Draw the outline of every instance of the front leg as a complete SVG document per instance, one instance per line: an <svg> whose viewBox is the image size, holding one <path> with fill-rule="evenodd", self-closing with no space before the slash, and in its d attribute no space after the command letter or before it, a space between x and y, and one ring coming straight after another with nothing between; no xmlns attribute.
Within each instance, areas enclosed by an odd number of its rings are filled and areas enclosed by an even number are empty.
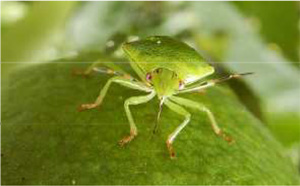
<svg viewBox="0 0 300 186"><path fill-rule="evenodd" d="M185 110L185 109L178 105L172 102L167 99L165 102L166 106L170 108L173 111L181 115L185 116L185 120L176 128L174 132L170 134L166 142L169 152L171 159L174 159L175 157L175 152L173 147L172 144L174 141L176 137L184 127L188 124L190 120L191 114Z"/></svg>
<svg viewBox="0 0 300 186"><path fill-rule="evenodd" d="M156 94L153 90L149 95L143 96L132 97L127 99L124 104L125 110L130 126L130 135L125 137L121 140L119 141L119 145L122 146L126 145L128 143L132 140L134 139L134 138L137 134L137 128L133 119L131 112L129 108L129 105L136 105L140 104L145 103L151 100Z"/></svg>
<svg viewBox="0 0 300 186"><path fill-rule="evenodd" d="M120 76L115 76L108 80L103 89L101 90L99 95L94 103L83 104L77 109L80 111L86 110L88 109L92 109L100 105L102 102L107 93L108 90L112 82L115 82L120 84L126 87L130 88L135 89L146 92L150 92L151 90L150 88L145 85L141 82L134 81L131 79L126 77Z"/></svg>

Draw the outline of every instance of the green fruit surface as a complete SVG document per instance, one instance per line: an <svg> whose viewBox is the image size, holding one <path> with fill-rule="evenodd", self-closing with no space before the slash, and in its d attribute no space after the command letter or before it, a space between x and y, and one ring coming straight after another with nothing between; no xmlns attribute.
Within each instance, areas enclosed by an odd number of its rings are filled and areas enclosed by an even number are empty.
<svg viewBox="0 0 300 186"><path fill-rule="evenodd" d="M267 128L244 107L228 87L224 85L208 89L205 94L194 93L181 96L204 103L214 113L221 128L235 139L235 143L230 145L214 134L206 114L191 110L192 116L191 122L178 136L174 143L178 159L170 160L165 141L168 136L184 119L164 106L159 126L160 131L157 135L151 136L158 109L158 102L156 98L148 103L131 107L132 112L139 131L137 138L124 148L120 148L116 142L129 133L129 127L123 107L126 98L136 95L143 95L143 93L114 84L109 91L107 96L100 108L78 113L77 108L80 104L94 101L103 86L110 76L102 74L97 74L89 78L84 78L70 75L73 68L85 68L89 65L83 65L60 63L48 63L31 66L17 70L10 74L9 79L2 79L2 85L1 98L2 102L1 163L1 181L3 185L14 184L14 185L49 184L61 185L66 184L129 184L169 184L173 185L184 184L206 184L210 185L221 184L235 184L239 185L248 184L279 184L283 185L299 183L299 176L290 161L282 152L282 148L279 144L270 134Z"/></svg>

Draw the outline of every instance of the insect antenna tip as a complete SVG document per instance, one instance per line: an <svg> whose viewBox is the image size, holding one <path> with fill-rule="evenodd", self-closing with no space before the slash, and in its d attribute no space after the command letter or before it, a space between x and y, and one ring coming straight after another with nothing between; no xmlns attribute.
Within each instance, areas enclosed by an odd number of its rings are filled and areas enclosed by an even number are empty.
<svg viewBox="0 0 300 186"><path fill-rule="evenodd" d="M253 72L248 72L244 73L240 73L239 75L242 76L256 74Z"/></svg>

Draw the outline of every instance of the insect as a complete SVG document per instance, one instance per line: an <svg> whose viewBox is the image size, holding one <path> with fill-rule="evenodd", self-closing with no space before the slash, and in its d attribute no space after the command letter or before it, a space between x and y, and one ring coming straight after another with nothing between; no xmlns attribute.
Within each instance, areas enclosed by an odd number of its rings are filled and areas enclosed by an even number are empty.
<svg viewBox="0 0 300 186"><path fill-rule="evenodd" d="M168 137L166 141L166 145L171 158L175 158L175 152L172 144L178 135L189 122L191 118L191 114L184 107L195 109L206 113L210 121L213 131L219 136L230 143L233 142L232 138L223 133L219 127L212 112L203 104L177 96L182 93L199 91L213 86L218 83L230 79L240 77L251 73L237 74L233 74L223 78L204 81L200 81L205 77L214 73L214 68L205 62L204 58L196 52L193 48L182 42L167 36L152 36L141 40L124 43L122 48L126 55L130 60L130 65L137 74L139 79L134 78L120 68L110 63L105 64L107 69L103 70L95 67L97 64L92 65L84 74L87 74L94 70L116 75L107 82L100 92L100 94L94 103L84 104L80 105L79 109L80 111L94 108L102 104L104 98L109 88L113 82L124 86L130 88L149 93L144 96L129 97L124 104L125 110L130 126L130 134L119 141L119 145L124 146L134 139L137 135L138 131L131 112L129 106L141 104L148 102L156 96L160 100L159 111L157 117L157 124L162 110L162 106L165 105L174 112L184 117L183 121Z"/></svg>

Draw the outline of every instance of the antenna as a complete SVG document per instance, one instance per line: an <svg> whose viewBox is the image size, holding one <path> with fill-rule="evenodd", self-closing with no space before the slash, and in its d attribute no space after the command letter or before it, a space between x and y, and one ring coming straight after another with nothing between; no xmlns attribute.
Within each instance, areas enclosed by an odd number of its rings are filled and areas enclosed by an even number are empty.
<svg viewBox="0 0 300 186"><path fill-rule="evenodd" d="M229 75L229 76L213 80L211 80L212 82L217 83L218 83L229 80L230 79L236 78L240 78L241 76L250 75L254 74L254 72L245 72L247 73L233 74Z"/></svg>
<svg viewBox="0 0 300 186"><path fill-rule="evenodd" d="M159 109L156 122L153 130L153 134L155 134L156 133L158 129L158 125L160 117L162 110L163 104L165 100L165 99L164 95L160 100Z"/></svg>

